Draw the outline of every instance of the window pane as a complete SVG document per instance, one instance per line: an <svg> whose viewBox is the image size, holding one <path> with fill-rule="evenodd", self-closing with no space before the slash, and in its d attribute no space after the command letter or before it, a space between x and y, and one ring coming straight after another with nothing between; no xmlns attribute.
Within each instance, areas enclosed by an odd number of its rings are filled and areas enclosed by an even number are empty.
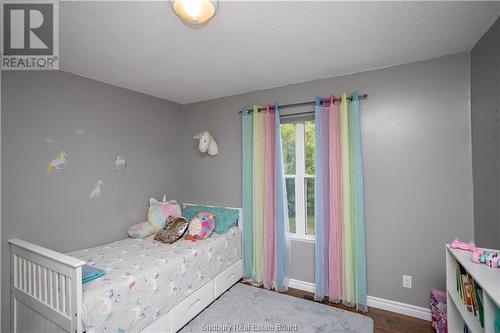
<svg viewBox="0 0 500 333"><path fill-rule="evenodd" d="M315 173L315 125L314 121L306 121L304 124L305 131L304 136L305 142L304 146L305 152L304 154L305 158L305 174L312 175L316 174Z"/></svg>
<svg viewBox="0 0 500 333"><path fill-rule="evenodd" d="M284 173L290 175L294 175L296 171L295 152L295 123L287 123L281 125L280 130L281 128L281 134L283 151Z"/></svg>
<svg viewBox="0 0 500 333"><path fill-rule="evenodd" d="M286 178L285 181L286 185L287 199L288 208L289 224L289 231L292 233L296 233L296 223L295 202L295 178Z"/></svg>
<svg viewBox="0 0 500 333"><path fill-rule="evenodd" d="M313 235L315 234L314 207L314 198L315 192L314 187L315 179L311 177L303 179L305 180L305 192L306 198L305 202L306 208L306 234Z"/></svg>

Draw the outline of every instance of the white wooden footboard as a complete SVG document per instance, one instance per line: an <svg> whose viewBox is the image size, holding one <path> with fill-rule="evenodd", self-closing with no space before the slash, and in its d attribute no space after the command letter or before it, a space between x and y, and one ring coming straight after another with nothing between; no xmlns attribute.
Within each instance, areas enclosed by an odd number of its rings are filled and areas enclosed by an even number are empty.
<svg viewBox="0 0 500 333"><path fill-rule="evenodd" d="M51 333L67 332L82 333L82 267L85 262L45 248L17 239L9 240L11 261L11 328L14 333L22 333L27 332L40 333L44 332Z"/></svg>
<svg viewBox="0 0 500 333"><path fill-rule="evenodd" d="M82 333L82 267L86 262L30 243L19 239L9 240L11 265L11 329L13 333ZM143 329L140 333L176 332L242 277L243 264L242 259L216 276L195 292L181 301L161 317ZM238 226L242 230L242 208L236 208L239 212Z"/></svg>

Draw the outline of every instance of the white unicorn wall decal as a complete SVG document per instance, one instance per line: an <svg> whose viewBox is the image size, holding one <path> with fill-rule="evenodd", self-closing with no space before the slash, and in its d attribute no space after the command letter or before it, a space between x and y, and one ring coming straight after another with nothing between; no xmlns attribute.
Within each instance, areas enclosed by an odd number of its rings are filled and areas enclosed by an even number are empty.
<svg viewBox="0 0 500 333"><path fill-rule="evenodd" d="M115 159L115 171L117 172L122 171L126 171L126 161L121 155L117 155Z"/></svg>
<svg viewBox="0 0 500 333"><path fill-rule="evenodd" d="M214 138L210 132L206 131L203 131L193 136L193 139L198 139L199 143L198 147L200 152L203 153L208 153L208 155L213 156L217 155L218 153L218 146Z"/></svg>
<svg viewBox="0 0 500 333"><path fill-rule="evenodd" d="M55 158L50 161L47 166L46 172L47 174L51 173L54 169L57 171L64 169L66 166L66 159L67 155L64 150L60 150Z"/></svg>
<svg viewBox="0 0 500 333"><path fill-rule="evenodd" d="M95 183L93 191L90 193L89 198L92 199L97 199L101 198L101 186L104 184L102 179L100 177Z"/></svg>

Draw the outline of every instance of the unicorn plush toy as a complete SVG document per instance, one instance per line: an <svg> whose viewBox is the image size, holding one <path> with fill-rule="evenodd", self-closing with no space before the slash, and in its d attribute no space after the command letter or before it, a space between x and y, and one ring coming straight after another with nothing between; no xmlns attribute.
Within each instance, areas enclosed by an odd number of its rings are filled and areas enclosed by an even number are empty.
<svg viewBox="0 0 500 333"><path fill-rule="evenodd" d="M159 201L153 198L150 199L150 207L148 211L148 221L140 223L133 225L128 229L128 233L131 238L141 238L146 237L163 229L165 224L166 220L172 217L181 217L181 208L175 200L171 200L167 201L164 195L163 201Z"/></svg>
<svg viewBox="0 0 500 333"><path fill-rule="evenodd" d="M211 133L207 131L203 131L193 136L193 139L198 139L199 143L198 148L201 153L208 153L209 156L214 156L218 154L218 146L214 138Z"/></svg>

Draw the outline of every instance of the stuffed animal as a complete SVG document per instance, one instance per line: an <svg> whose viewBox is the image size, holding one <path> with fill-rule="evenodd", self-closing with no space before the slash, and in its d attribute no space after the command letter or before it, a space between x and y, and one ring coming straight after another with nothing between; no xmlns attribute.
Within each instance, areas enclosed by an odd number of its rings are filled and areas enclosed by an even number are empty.
<svg viewBox="0 0 500 333"><path fill-rule="evenodd" d="M199 141L198 148L201 153L208 153L208 155L213 156L217 155L218 153L218 146L214 138L211 133L207 131L203 131L193 136L193 139L198 139Z"/></svg>
<svg viewBox="0 0 500 333"><path fill-rule="evenodd" d="M485 264L490 267L496 268L496 267L500 268L500 257L498 253L491 253L481 248L476 247L475 243L471 241L469 242L462 242L455 238L450 245L451 248L456 249L464 250L472 252L471 261L478 264Z"/></svg>
<svg viewBox="0 0 500 333"><path fill-rule="evenodd" d="M485 262L487 266L494 268L500 267L500 264L499 257L498 253L490 253L486 259L486 262Z"/></svg>
<svg viewBox="0 0 500 333"><path fill-rule="evenodd" d="M135 224L129 227L128 232L129 237L134 238L143 238L153 234L158 231L147 221L144 222Z"/></svg>
<svg viewBox="0 0 500 333"><path fill-rule="evenodd" d="M194 216L189 225L188 232L186 239L189 240L194 241L208 238L215 229L215 218L213 214L206 212L200 212Z"/></svg>
<svg viewBox="0 0 500 333"><path fill-rule="evenodd" d="M180 207L176 201L172 200L166 201L166 195L161 202L153 198L150 199L150 206L148 212L148 221L133 225L129 228L128 233L131 238L142 238L146 237L163 229L164 226L167 219L171 217L181 217L181 211Z"/></svg>
<svg viewBox="0 0 500 333"><path fill-rule="evenodd" d="M486 252L485 250L480 248L476 248L473 252L471 259L472 262L477 263L485 263L486 257Z"/></svg>
<svg viewBox="0 0 500 333"><path fill-rule="evenodd" d="M167 219L171 217L181 217L181 209L175 200L166 201L166 196L164 196L162 203L154 198L150 198L150 207L148 213L148 221L159 231L163 228Z"/></svg>
<svg viewBox="0 0 500 333"><path fill-rule="evenodd" d="M466 242L460 241L456 238L451 242L450 247L454 249L459 249L468 251L473 252L477 249L475 243L472 241Z"/></svg>

